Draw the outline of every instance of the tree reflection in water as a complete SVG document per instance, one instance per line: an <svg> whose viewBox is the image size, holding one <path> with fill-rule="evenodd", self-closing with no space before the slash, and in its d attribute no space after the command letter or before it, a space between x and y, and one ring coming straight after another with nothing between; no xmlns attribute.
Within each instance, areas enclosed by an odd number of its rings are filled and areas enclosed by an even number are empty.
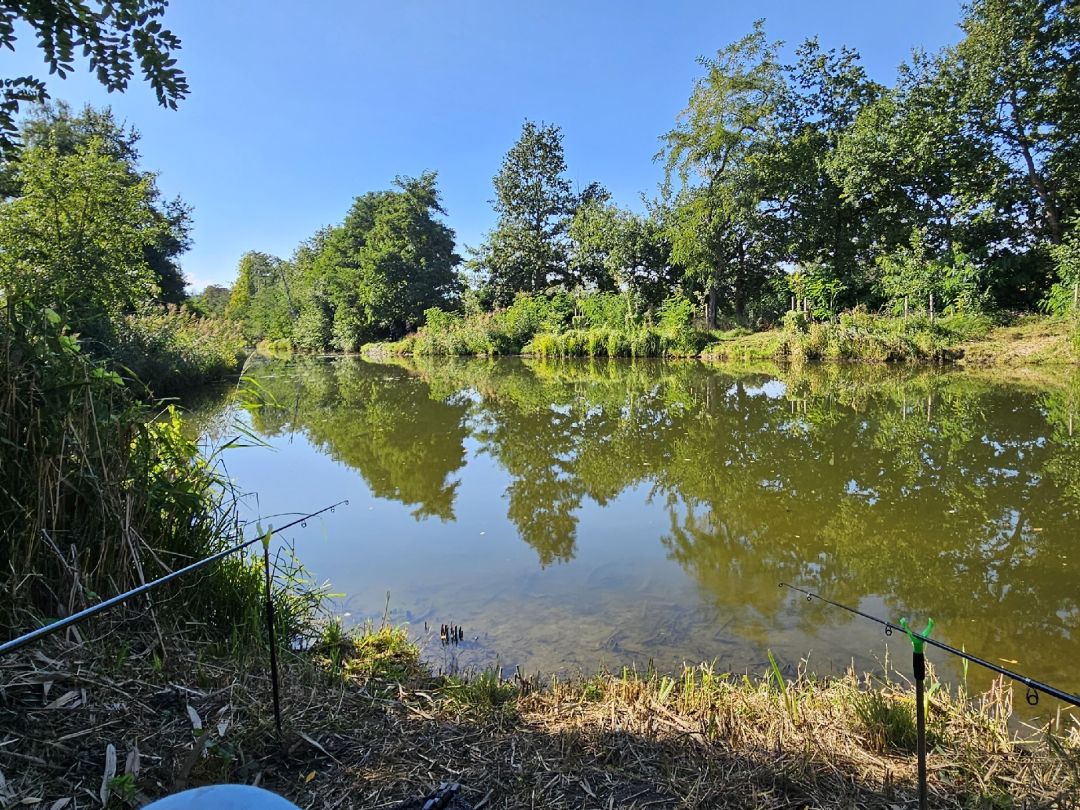
<svg viewBox="0 0 1080 810"><path fill-rule="evenodd" d="M608 506L631 490L645 489L655 508L666 511L668 528L657 539L716 609L737 617L765 645L772 621L791 604L777 581L800 582L850 605L877 594L892 615L932 613L945 627L960 627L970 647L992 652L999 642L1024 638L1024 649L1077 660L1080 589L1076 588L1075 526L1080 504L1080 377L1039 380L1040 387L1002 384L974 373L878 367L750 368L710 367L695 362L613 362L455 361L417 359L381 362L301 360L254 370L268 400L251 414L255 430L271 436L299 430L331 457L357 471L375 495L407 504L415 517L454 521L456 495L468 461L467 445L492 458L507 475L508 488L491 494L544 567L574 560L582 505ZM807 606L798 616L808 629L823 618L821 606ZM848 621L844 615L829 615L832 624Z"/></svg>

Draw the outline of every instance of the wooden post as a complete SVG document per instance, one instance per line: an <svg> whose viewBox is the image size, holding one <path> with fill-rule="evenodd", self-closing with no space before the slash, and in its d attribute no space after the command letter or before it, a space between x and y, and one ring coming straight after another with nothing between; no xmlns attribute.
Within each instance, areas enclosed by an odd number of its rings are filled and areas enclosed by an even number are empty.
<svg viewBox="0 0 1080 810"><path fill-rule="evenodd" d="M1073 306L1074 311L1080 308L1080 281L1074 283L1074 287Z"/></svg>
<svg viewBox="0 0 1080 810"><path fill-rule="evenodd" d="M935 322L934 301L934 296L932 292L929 295L929 310L930 322L932 326Z"/></svg>
<svg viewBox="0 0 1080 810"><path fill-rule="evenodd" d="M906 295L904 299L904 320L907 321L909 316L909 296Z"/></svg>

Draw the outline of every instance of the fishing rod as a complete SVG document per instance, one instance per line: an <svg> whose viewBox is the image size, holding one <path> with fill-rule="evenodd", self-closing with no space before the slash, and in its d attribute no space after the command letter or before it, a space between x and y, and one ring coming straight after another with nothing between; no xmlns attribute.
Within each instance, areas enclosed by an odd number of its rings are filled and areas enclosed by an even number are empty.
<svg viewBox="0 0 1080 810"><path fill-rule="evenodd" d="M90 607L47 625L36 629L0 645L0 656L9 653L60 630L66 628L164 584L222 559L261 541L268 543L271 535L275 532L284 531L297 525L306 526L307 521L326 512L333 512L338 506L350 504L348 500L343 500L301 517L277 529L271 527L268 531L169 573L157 579L100 602Z"/></svg>
<svg viewBox="0 0 1080 810"><path fill-rule="evenodd" d="M799 587L781 581L778 587L785 588L804 594L809 602L815 599L881 625L885 628L886 635L890 635L897 630L909 634L913 641L917 640L957 656L977 665L1019 682L1028 687L1027 700L1030 705L1038 704L1038 693L1043 693L1073 706L1080 707L1080 696L1069 693L978 657L900 625L895 624Z"/></svg>

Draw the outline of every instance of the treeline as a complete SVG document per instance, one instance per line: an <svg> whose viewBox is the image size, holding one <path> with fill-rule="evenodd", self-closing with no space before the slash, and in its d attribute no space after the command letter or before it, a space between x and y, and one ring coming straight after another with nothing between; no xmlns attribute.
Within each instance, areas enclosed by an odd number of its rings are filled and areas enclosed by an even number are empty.
<svg viewBox="0 0 1080 810"><path fill-rule="evenodd" d="M109 110L86 108L77 114L64 104L38 106L23 123L19 148L7 150L0 165L0 298L12 323L16 312L52 312L79 341L83 350L139 385L161 395L235 370L244 348L244 337L231 322L203 319L184 307L187 295L178 259L190 245L191 212L181 199L165 200L157 187L155 174L141 167L137 131L118 122Z"/></svg>
<svg viewBox="0 0 1080 810"><path fill-rule="evenodd" d="M1080 193L1080 16L1075 5L1064 0L974 0L964 11L962 41L935 54L914 52L891 88L870 79L853 49L824 50L814 38L801 44L788 65L760 22L748 36L700 61L702 73L673 129L661 137L665 182L643 214L620 206L597 182L576 193L568 181L560 127L528 121L494 179L496 226L460 266L439 202L434 173L358 199L343 224L319 233L286 261L256 253L245 256L227 308L253 339L285 339L302 348L353 350L366 340L397 338L422 323L430 306L474 316L507 307L522 293L587 298L603 293L625 300L620 318L643 327L656 320L666 302L690 300L700 327L773 325L793 309L809 320L827 320L850 308L907 316L1045 309L1060 312L1075 309L1080 298L1080 240L1076 226Z"/></svg>

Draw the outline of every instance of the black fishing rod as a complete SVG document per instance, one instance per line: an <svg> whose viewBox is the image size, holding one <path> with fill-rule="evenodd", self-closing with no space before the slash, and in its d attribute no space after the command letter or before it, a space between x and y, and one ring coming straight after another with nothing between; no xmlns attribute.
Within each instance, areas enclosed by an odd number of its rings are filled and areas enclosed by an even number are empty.
<svg viewBox="0 0 1080 810"><path fill-rule="evenodd" d="M349 504L348 500L343 500L312 513L303 516L277 529L271 527L268 531L169 573L157 579L105 600L62 619L34 630L0 645L0 655L13 652L28 644L68 627L166 583L213 563L261 541L267 544L272 533L283 531L298 525L305 525L308 520L329 511L333 511L339 506Z"/></svg>
<svg viewBox="0 0 1080 810"><path fill-rule="evenodd" d="M804 594L809 602L815 599L883 626L887 635L891 635L896 630L909 634L912 638L957 656L977 665L1019 682L1028 687L1027 701L1032 705L1038 704L1038 693L1043 693L1073 706L1080 707L1080 696L1066 692L1050 685L1036 680L988 661L909 629L892 623L804 589L781 581L779 586Z"/></svg>

